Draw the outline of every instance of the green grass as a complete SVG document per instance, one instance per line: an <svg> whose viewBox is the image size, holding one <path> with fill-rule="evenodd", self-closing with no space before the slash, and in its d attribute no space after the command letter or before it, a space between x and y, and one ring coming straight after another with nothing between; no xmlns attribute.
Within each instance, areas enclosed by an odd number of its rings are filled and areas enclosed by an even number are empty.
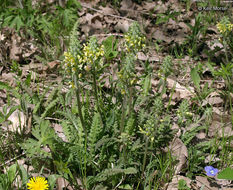
<svg viewBox="0 0 233 190"><path fill-rule="evenodd" d="M46 177L50 189L56 188L56 179L63 176L74 189L161 189L175 177L179 161L170 145L176 138L180 139L181 145L187 148L187 152L181 152L187 154L186 167L180 170L179 174L194 180L196 176L205 176L204 166L211 165L221 170L232 166L232 159L228 159L232 152L232 137L224 135L220 136L216 133L212 136L208 136L214 120L214 106L205 102L211 93L217 91L223 100L222 107L228 116L219 115L219 120L223 125L221 129L224 133L224 127L232 123L232 93L233 88L232 57L231 53L232 31L226 33L220 32L218 34L224 44L225 53L220 64L202 60L198 52L209 24L201 18L211 19L214 15L203 13L196 14L194 26L187 24L191 30L184 43L180 47L176 46L172 51L173 55L166 54L159 63L159 68L155 71L149 61L139 61L136 56L139 51L148 54L147 40L142 33L138 23L134 22L122 39L116 39L112 36L104 40L100 45L95 37L88 39L85 45L80 42L77 35L78 23L73 13L77 4L70 0L65 8L59 7L52 14L60 18L70 17L62 23L49 17L49 10L39 4L39 11L33 8L30 1L20 1L24 7L18 10L17 4L10 4L5 0L4 7L12 5L12 9L5 10L0 14L4 21L3 26L8 24L17 30L32 31L42 48L54 47L58 57L63 50L56 44L59 36L56 30L66 24L65 36L69 34L69 49L64 53L61 71L62 83L47 87L38 80L33 82L30 75L23 77L21 68L15 61L10 70L15 73L16 88L11 87L8 83L0 82L0 89L8 94L6 108L12 107L16 98L19 103L16 108L26 115L27 119L26 129L31 126L29 134L20 134L1 129L0 146L0 189L26 189L27 184L33 173ZM177 92L175 86L169 87L167 79L175 78L184 72L188 79L186 84L193 87L192 97L188 99L176 99L173 105L173 99ZM5 125L10 114L3 110L0 114L0 124ZM65 136L65 140L58 136L53 126L58 126L62 129ZM23 159L28 166L32 166L34 170L28 170L15 161ZM205 80L204 70L210 71L212 83L208 84ZM179 189L189 189L185 181L181 179L178 184ZM156 42L153 48L158 52L163 52L163 47ZM224 88L218 89L215 84L224 78ZM195 136L200 132L204 132L206 136L201 141ZM183 56L189 56L187 64L182 64ZM32 13L37 15L31 24L30 18ZM43 59L47 59L50 55L46 50ZM143 72L137 72L137 66L144 68ZM174 16L168 13L162 17L170 18ZM16 13L18 22L11 19ZM231 22L226 17L220 22ZM157 85L152 84L152 79L158 81ZM113 63L117 63L117 68L112 69ZM44 16L40 17L44 10L48 11ZM201 61L188 62L196 58ZM207 157L210 157L209 163L205 162ZM190 1L186 1L187 10ZM108 80L108 87L104 80ZM31 86L38 86L34 90ZM104 76L110 72L110 76ZM116 81L112 76L116 75Z"/></svg>

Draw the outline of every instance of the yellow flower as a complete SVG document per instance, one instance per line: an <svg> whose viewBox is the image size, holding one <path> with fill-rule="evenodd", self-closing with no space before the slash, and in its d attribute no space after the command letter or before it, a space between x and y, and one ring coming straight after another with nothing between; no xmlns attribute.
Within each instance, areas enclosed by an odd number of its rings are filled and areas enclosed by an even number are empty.
<svg viewBox="0 0 233 190"><path fill-rule="evenodd" d="M47 180L46 181L44 177L34 177L30 179L29 183L27 183L28 189L31 190L48 190L48 186L49 188Z"/></svg>
<svg viewBox="0 0 233 190"><path fill-rule="evenodd" d="M89 72L91 69L91 67L87 65L87 66L84 67L85 71Z"/></svg>
<svg viewBox="0 0 233 190"><path fill-rule="evenodd" d="M126 93L124 89L121 89L121 94L124 95Z"/></svg>

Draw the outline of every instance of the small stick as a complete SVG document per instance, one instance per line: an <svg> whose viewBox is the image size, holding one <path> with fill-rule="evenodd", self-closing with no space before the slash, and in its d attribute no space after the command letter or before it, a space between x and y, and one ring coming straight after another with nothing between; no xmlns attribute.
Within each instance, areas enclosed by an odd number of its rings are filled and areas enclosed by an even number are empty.
<svg viewBox="0 0 233 190"><path fill-rule="evenodd" d="M136 21L135 20L124 17L119 16L117 15L109 14L105 14L104 12L91 7L83 3L80 3L82 7L93 10L102 14L106 16L110 16L122 19L127 20L132 22Z"/></svg>

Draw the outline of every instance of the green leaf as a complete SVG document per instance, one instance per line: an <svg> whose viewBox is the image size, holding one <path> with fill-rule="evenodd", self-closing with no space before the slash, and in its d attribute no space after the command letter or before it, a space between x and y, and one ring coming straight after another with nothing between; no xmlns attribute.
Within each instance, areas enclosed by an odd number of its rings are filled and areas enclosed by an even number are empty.
<svg viewBox="0 0 233 190"><path fill-rule="evenodd" d="M8 170L7 175L8 173L8 178L11 185L14 180L16 176L17 169L17 165L15 164L13 164L13 166L12 164Z"/></svg>
<svg viewBox="0 0 233 190"><path fill-rule="evenodd" d="M23 147L26 151L29 157L39 154L43 156L50 156L51 153L47 153L47 152L43 150L41 146L44 146L49 145L51 148L53 145L54 140L56 137L54 130L50 127L50 125L49 121L46 121L42 120L39 125L35 126L32 130L32 134L35 138L36 139L29 138L24 144L23 142Z"/></svg>
<svg viewBox="0 0 233 190"><path fill-rule="evenodd" d="M151 79L150 75L147 75L144 80L143 89L143 93L146 97L147 96L151 88Z"/></svg>
<svg viewBox="0 0 233 190"><path fill-rule="evenodd" d="M134 188L128 184L123 184L125 185L121 185L117 188L121 189L132 190Z"/></svg>
<svg viewBox="0 0 233 190"><path fill-rule="evenodd" d="M130 168L124 169L124 173L127 174L136 174L137 172L137 170L135 168L131 167Z"/></svg>
<svg viewBox="0 0 233 190"><path fill-rule="evenodd" d="M57 179L62 176L55 174L54 175L50 175L48 178L49 187L50 189L54 189L55 184Z"/></svg>
<svg viewBox="0 0 233 190"><path fill-rule="evenodd" d="M0 81L0 89L12 90L11 89L13 88L11 87L6 83Z"/></svg>
<svg viewBox="0 0 233 190"><path fill-rule="evenodd" d="M19 165L19 171L22 182L22 184L26 184L28 181L28 176L27 172L24 167L23 165Z"/></svg>
<svg viewBox="0 0 233 190"><path fill-rule="evenodd" d="M18 16L20 15L16 16L13 20L10 25L11 28L15 28L13 27L16 26L16 31L18 32L23 25L24 27L24 23L22 21L20 16Z"/></svg>
<svg viewBox="0 0 233 190"><path fill-rule="evenodd" d="M116 50L117 46L117 42L113 36L109 36L106 40L103 41L105 56L107 59L111 59L115 58L118 54L118 52Z"/></svg>
<svg viewBox="0 0 233 190"><path fill-rule="evenodd" d="M19 106L14 106L12 107L11 107L9 111L5 117L6 120L10 117L13 112L19 108Z"/></svg>
<svg viewBox="0 0 233 190"><path fill-rule="evenodd" d="M219 173L217 177L218 179L222 179L233 180L233 169L229 168L225 168L224 170Z"/></svg>
<svg viewBox="0 0 233 190"><path fill-rule="evenodd" d="M200 89L200 77L197 71L197 68L194 68L192 69L190 75L191 73L191 77L193 81L195 86L196 86L199 91Z"/></svg>

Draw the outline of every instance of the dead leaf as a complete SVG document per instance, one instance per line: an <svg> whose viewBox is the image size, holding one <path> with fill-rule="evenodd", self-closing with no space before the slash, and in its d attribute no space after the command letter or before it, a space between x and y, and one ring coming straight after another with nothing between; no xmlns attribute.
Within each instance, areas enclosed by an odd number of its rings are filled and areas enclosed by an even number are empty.
<svg viewBox="0 0 233 190"><path fill-rule="evenodd" d="M168 8L161 0L159 0L157 4L157 5L154 10L155 10L155 12L160 14L165 13L167 13L165 12L169 9Z"/></svg>
<svg viewBox="0 0 233 190"><path fill-rule="evenodd" d="M131 24L128 20L119 20L119 21L115 27L114 26L115 30L120 31L122 31L124 33L128 32L128 30Z"/></svg>
<svg viewBox="0 0 233 190"><path fill-rule="evenodd" d="M137 58L142 61L147 61L147 60L151 62L153 61L158 62L159 60L160 59L156 56L147 56L142 52L138 52L137 54Z"/></svg>
<svg viewBox="0 0 233 190"><path fill-rule="evenodd" d="M164 42L169 43L173 40L171 38L164 35L163 32L157 29L156 30L152 35L152 39L153 38L157 40L166 41Z"/></svg>
<svg viewBox="0 0 233 190"><path fill-rule="evenodd" d="M20 135L25 129L26 131L26 117L23 112L19 111L20 110L16 110L9 116L8 121L10 121L10 123L9 125L6 121L3 125L2 123L2 127L4 130L8 130L12 132L18 132ZM7 114L10 110L10 109L9 107L7 110ZM0 106L0 111L2 111L2 109Z"/></svg>
<svg viewBox="0 0 233 190"><path fill-rule="evenodd" d="M13 33L11 38L12 42L10 52L10 58L11 60L20 61L21 56L20 58L21 55L22 57L21 53L22 55L22 50L19 45L20 41L20 37L18 35L14 34Z"/></svg>
<svg viewBox="0 0 233 190"><path fill-rule="evenodd" d="M184 22L179 22L178 25L182 30L183 32L187 33L191 30L190 29Z"/></svg>
<svg viewBox="0 0 233 190"><path fill-rule="evenodd" d="M197 138L201 140L206 138L206 133L203 131L202 131L197 134L196 135Z"/></svg>
<svg viewBox="0 0 233 190"><path fill-rule="evenodd" d="M132 0L122 0L120 4L121 5L120 10L120 12L125 11L129 10L127 9L132 9L133 5L133 4Z"/></svg>
<svg viewBox="0 0 233 190"><path fill-rule="evenodd" d="M205 177L200 176L196 176L196 179L197 185L199 188L204 187L203 190L219 190L220 188L220 187L217 183L213 182L211 182Z"/></svg>
<svg viewBox="0 0 233 190"><path fill-rule="evenodd" d="M174 36L172 36L172 38L174 41L175 42L179 44L182 44L186 39L186 35L182 29L180 29L176 31Z"/></svg>
<svg viewBox="0 0 233 190"><path fill-rule="evenodd" d="M167 78L167 84L169 89L170 89L174 88L175 85L175 91L178 93L179 93L181 99L184 99L193 97L194 89L193 87L189 87L187 88L181 85L177 82L170 78Z"/></svg>
<svg viewBox="0 0 233 190"><path fill-rule="evenodd" d="M183 168L186 167L186 163L188 156L188 152L187 148L179 138L175 137L174 137L173 141L170 143L169 147L169 151L171 151L172 156L178 157L177 158L179 161L178 165L176 167L175 174L176 174L180 173Z"/></svg>
<svg viewBox="0 0 233 190"><path fill-rule="evenodd" d="M231 121L231 116L226 114L219 115L218 113L214 112L213 111L212 118L212 122L208 130L208 136L210 137L214 137L216 133L219 137L224 137L222 136L228 137L233 135L233 133Z"/></svg>
<svg viewBox="0 0 233 190"><path fill-rule="evenodd" d="M168 184L167 189L168 190L177 190L178 188L178 186L179 180L183 180L181 179L185 180L188 187L191 188L191 185L190 185L192 181L190 181L192 180L188 178L183 176L177 175L175 175L172 179L172 181Z"/></svg>
<svg viewBox="0 0 233 190"><path fill-rule="evenodd" d="M178 29L178 27L177 22L170 18L169 18L166 29L169 30L167 29L174 30Z"/></svg>
<svg viewBox="0 0 233 190"><path fill-rule="evenodd" d="M56 123L53 123L52 125L54 129L57 134L64 142L68 142L68 141L64 133L63 134L63 130L61 125Z"/></svg>
<svg viewBox="0 0 233 190"><path fill-rule="evenodd" d="M111 15L115 15L116 13L116 11L108 6L106 7L104 7L100 6L99 8L104 14Z"/></svg>
<svg viewBox="0 0 233 190"><path fill-rule="evenodd" d="M59 60L57 60L47 63L48 66L44 66L43 69L45 72L50 73L51 73L57 70L59 67L61 63Z"/></svg>
<svg viewBox="0 0 233 190"><path fill-rule="evenodd" d="M142 9L147 10L147 12L153 11L154 10L156 6L156 2L151 2L143 1L142 3L142 7L141 5Z"/></svg>
<svg viewBox="0 0 233 190"><path fill-rule="evenodd" d="M212 93L208 95L208 97L204 100L203 101L202 106L204 106L208 104L213 106L220 105L223 103L223 100L218 93L214 92L212 92Z"/></svg>

